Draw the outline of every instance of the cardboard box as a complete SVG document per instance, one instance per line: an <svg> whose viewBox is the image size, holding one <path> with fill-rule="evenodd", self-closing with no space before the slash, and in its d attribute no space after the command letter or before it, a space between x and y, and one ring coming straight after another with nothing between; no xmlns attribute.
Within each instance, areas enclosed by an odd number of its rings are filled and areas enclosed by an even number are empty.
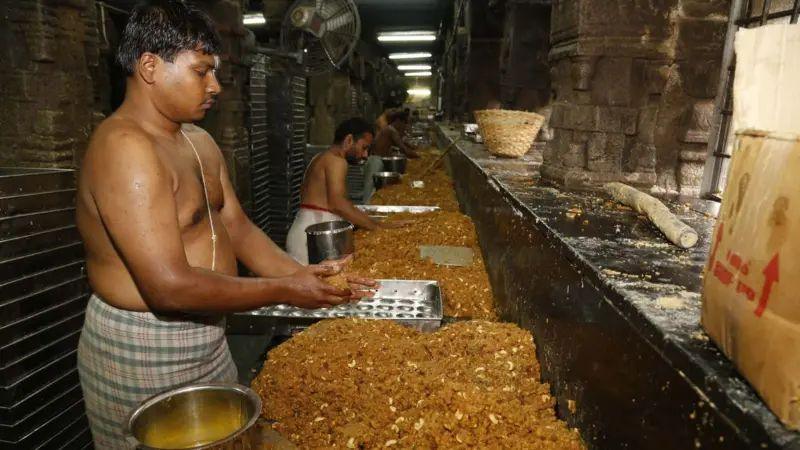
<svg viewBox="0 0 800 450"><path fill-rule="evenodd" d="M704 277L702 323L707 332L733 362L783 423L794 430L800 427L800 138L796 135L759 132L742 132L737 135L734 153Z"/></svg>

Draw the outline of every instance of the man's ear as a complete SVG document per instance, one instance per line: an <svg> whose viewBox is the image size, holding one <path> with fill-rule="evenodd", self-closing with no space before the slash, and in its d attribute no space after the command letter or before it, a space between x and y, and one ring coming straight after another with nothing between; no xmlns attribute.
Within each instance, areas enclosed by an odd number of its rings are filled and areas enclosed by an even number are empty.
<svg viewBox="0 0 800 450"><path fill-rule="evenodd" d="M352 134L349 134L344 138L343 143L343 147L345 148L349 148L353 147L354 143L354 138Z"/></svg>
<svg viewBox="0 0 800 450"><path fill-rule="evenodd" d="M155 82L155 72L157 68L162 62L161 58L154 54L145 51L139 59L136 66L136 71L145 83L152 84Z"/></svg>

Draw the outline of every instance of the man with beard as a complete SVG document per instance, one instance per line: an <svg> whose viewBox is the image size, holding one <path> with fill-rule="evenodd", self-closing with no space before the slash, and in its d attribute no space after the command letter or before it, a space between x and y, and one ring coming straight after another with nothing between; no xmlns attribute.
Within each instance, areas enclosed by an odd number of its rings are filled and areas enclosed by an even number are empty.
<svg viewBox="0 0 800 450"><path fill-rule="evenodd" d="M354 206L348 197L346 180L349 163L355 163L367 158L369 149L373 140L373 127L362 118L352 118L343 122L336 128L333 146L314 157L307 168L301 191L301 206L287 236L287 252L303 265L308 263L306 228L312 225L330 221L345 220L360 228L375 230L382 225ZM384 226L395 226L388 224Z"/></svg>

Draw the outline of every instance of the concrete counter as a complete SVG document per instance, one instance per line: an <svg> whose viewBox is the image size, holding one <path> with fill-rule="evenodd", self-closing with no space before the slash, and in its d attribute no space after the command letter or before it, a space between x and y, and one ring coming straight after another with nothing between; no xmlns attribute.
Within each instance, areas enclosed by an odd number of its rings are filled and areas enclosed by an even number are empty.
<svg viewBox="0 0 800 450"><path fill-rule="evenodd" d="M695 249L683 250L669 244L655 228L631 210L618 207L601 194L561 191L538 182L538 164L531 159L511 160L494 158L479 144L463 141L450 154L448 160L461 206L475 223L501 317L534 331L543 376L551 385L558 399L559 413L578 429L592 448L605 449L719 449L800 448L800 435L786 430L705 334L699 324L701 277L713 229L716 203L668 197L668 205L702 236ZM443 123L437 130L441 148L458 138L460 127Z"/></svg>

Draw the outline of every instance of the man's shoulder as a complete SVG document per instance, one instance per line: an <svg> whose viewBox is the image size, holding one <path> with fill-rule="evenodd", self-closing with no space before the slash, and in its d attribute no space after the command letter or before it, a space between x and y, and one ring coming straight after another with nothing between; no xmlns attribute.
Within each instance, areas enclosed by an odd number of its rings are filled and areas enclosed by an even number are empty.
<svg viewBox="0 0 800 450"><path fill-rule="evenodd" d="M334 167L339 168L347 165L347 160L333 153L332 151L328 150L321 154L319 159L321 164L326 167Z"/></svg>
<svg viewBox="0 0 800 450"><path fill-rule="evenodd" d="M148 147L152 146L152 136L138 124L134 120L112 116L103 121L94 132L90 144L90 150L107 150L124 146L129 146L132 144L136 147Z"/></svg>
<svg viewBox="0 0 800 450"><path fill-rule="evenodd" d="M153 136L132 120L112 116L102 122L94 132L83 162L83 167L91 167L95 173L104 173L111 170L118 171L134 171L143 166L150 167L161 164L156 152Z"/></svg>

